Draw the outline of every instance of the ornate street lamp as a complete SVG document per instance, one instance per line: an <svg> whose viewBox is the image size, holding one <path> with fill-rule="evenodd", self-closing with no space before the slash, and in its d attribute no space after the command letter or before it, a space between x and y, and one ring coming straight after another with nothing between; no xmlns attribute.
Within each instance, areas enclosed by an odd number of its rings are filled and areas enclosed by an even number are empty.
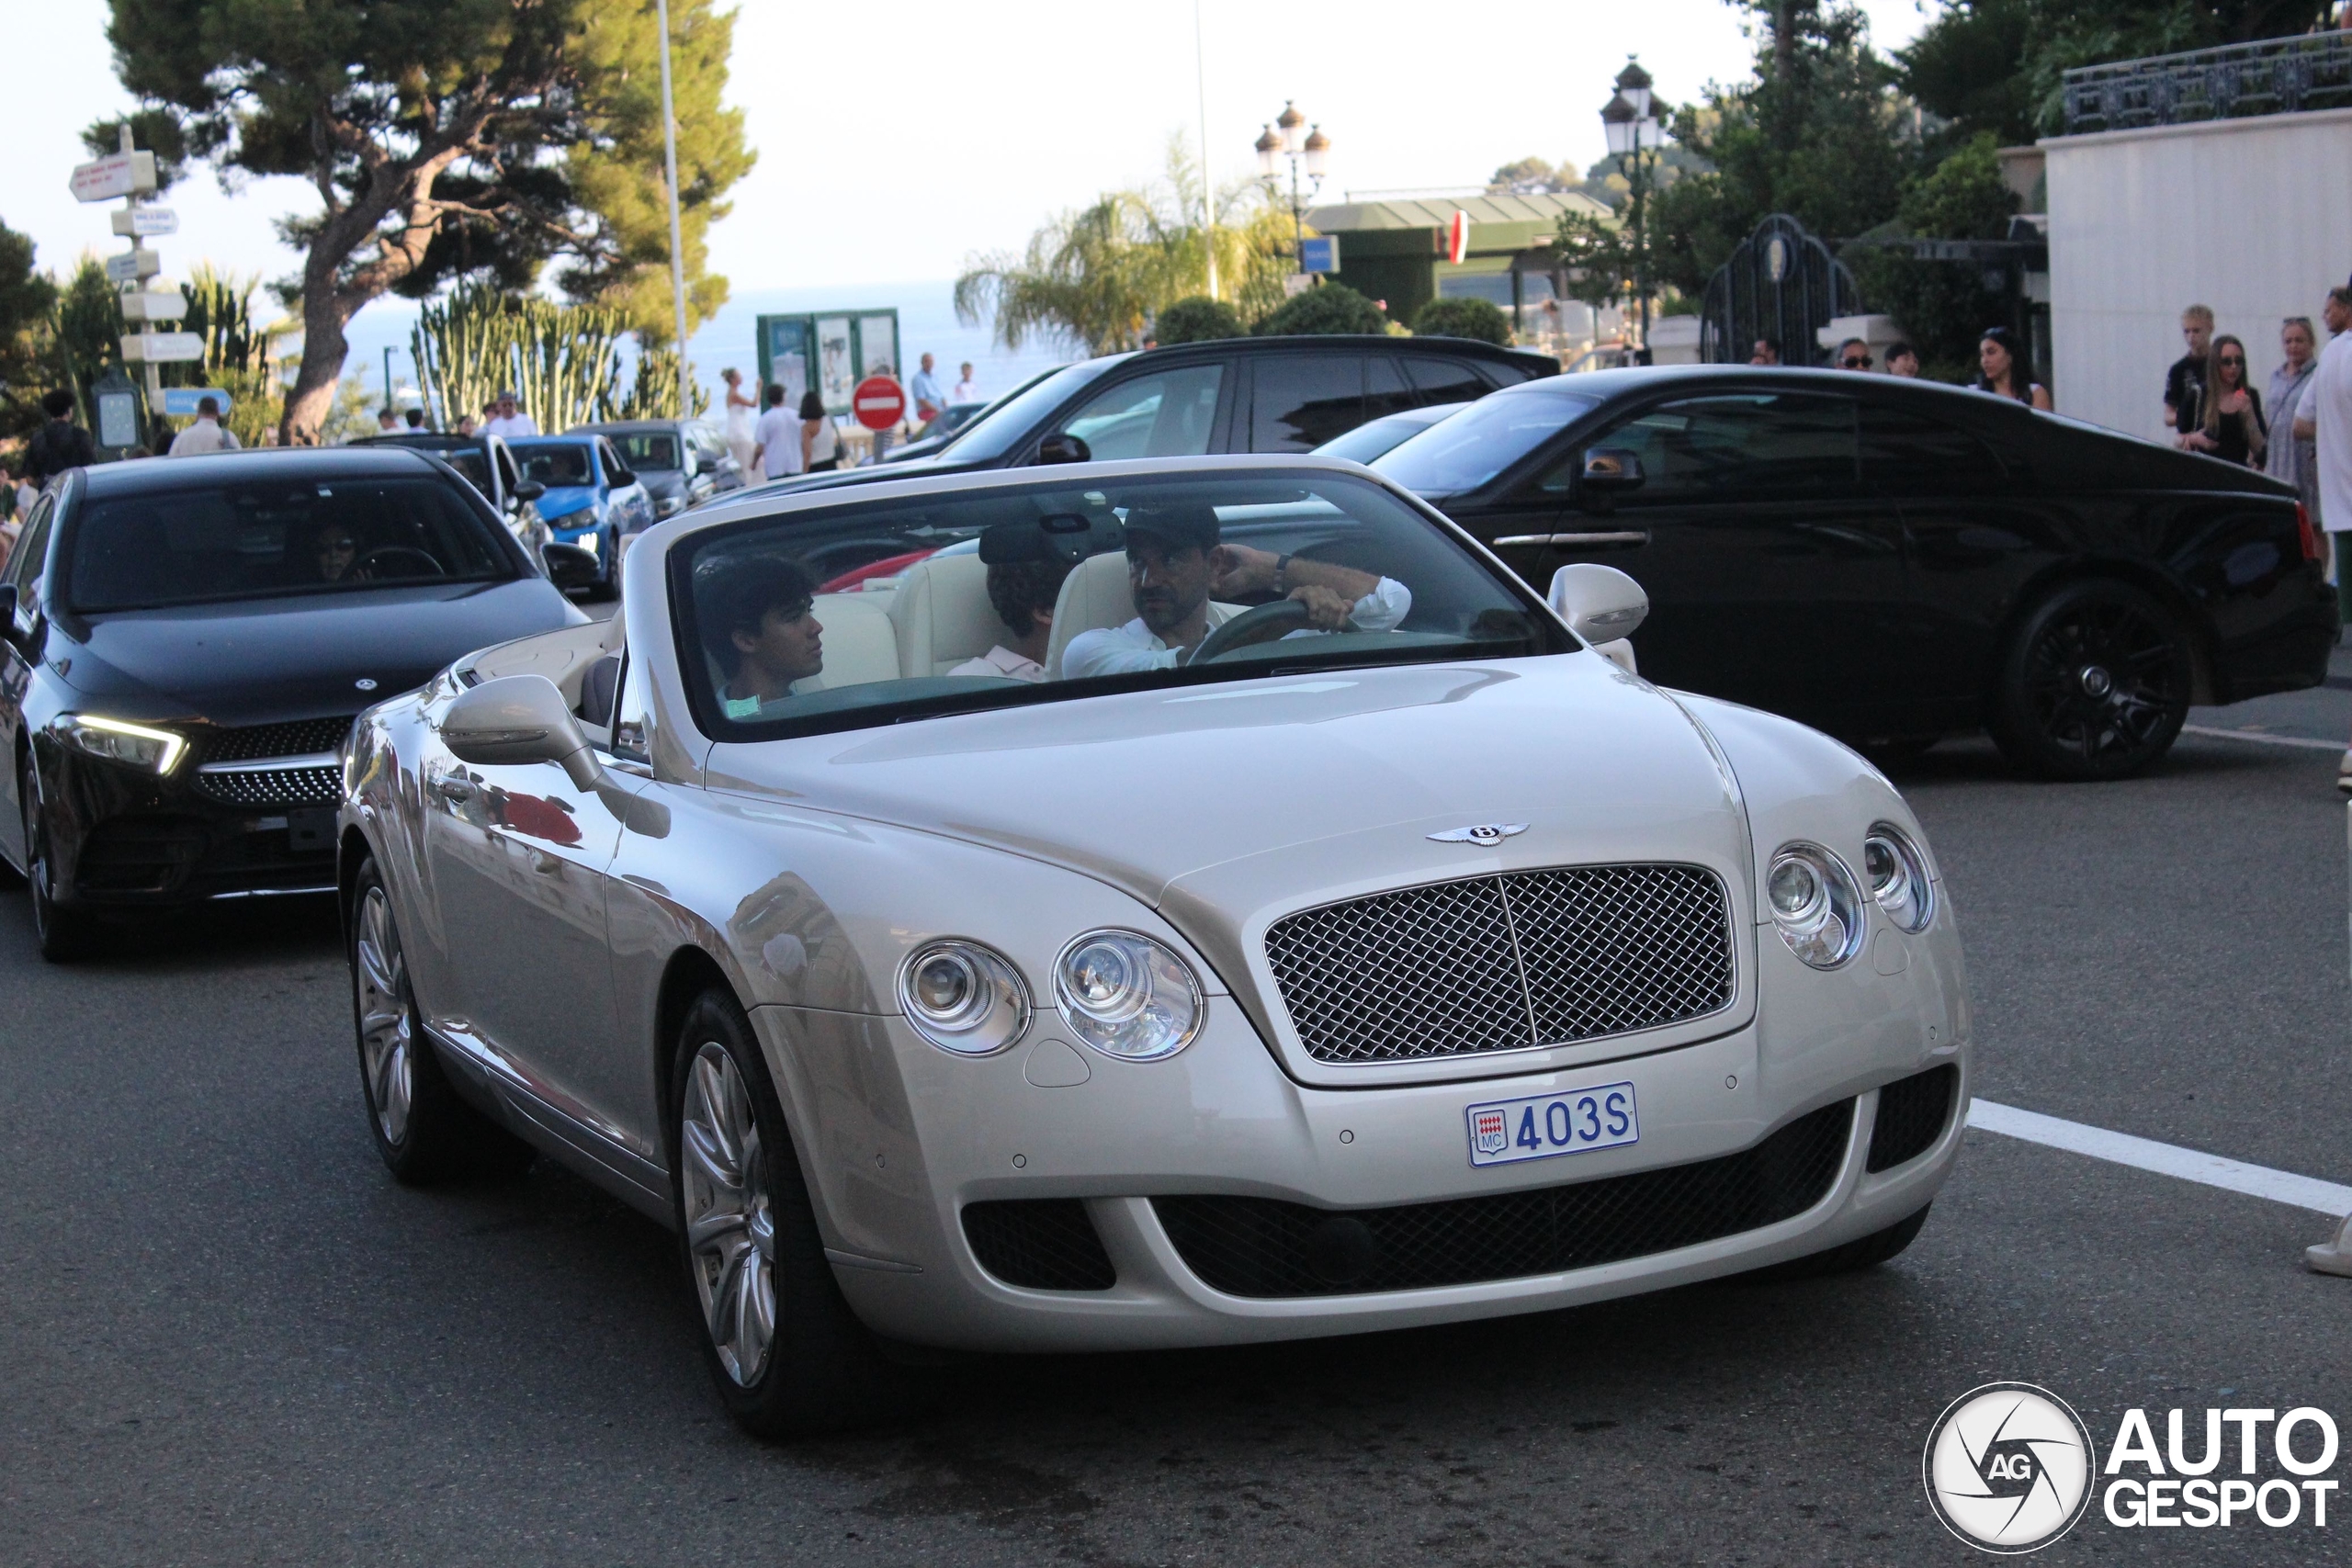
<svg viewBox="0 0 2352 1568"><path fill-rule="evenodd" d="M1290 177L1289 206L1294 217L1295 240L1302 265L1304 212L1307 209L1328 173L1330 139L1309 122L1290 100L1275 121L1266 126L1255 145L1261 179L1271 197L1280 197L1281 163L1288 161ZM1302 175L1307 184L1301 189Z"/></svg>
<svg viewBox="0 0 2352 1568"><path fill-rule="evenodd" d="M1608 149L1629 182L1628 216L1634 231L1635 272L1634 288L1638 301L1641 343L1645 346L1649 323L1649 291L1645 199L1654 179L1655 151L1662 145L1663 128L1653 113L1652 79L1630 55L1627 65L1616 77L1612 96L1600 111Z"/></svg>

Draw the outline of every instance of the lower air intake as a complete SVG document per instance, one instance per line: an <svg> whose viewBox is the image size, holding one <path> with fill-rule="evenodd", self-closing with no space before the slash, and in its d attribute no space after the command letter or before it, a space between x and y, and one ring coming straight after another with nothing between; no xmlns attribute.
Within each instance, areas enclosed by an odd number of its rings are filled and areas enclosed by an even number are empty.
<svg viewBox="0 0 2352 1568"><path fill-rule="evenodd" d="M1006 1284L1035 1290L1084 1292L1109 1290L1115 1282L1115 1271L1081 1201L1071 1199L983 1201L967 1205L961 1215L964 1230L974 1255L987 1271Z"/></svg>
<svg viewBox="0 0 2352 1568"><path fill-rule="evenodd" d="M1958 1076L1957 1066L1947 1064L1882 1087L1865 1167L1871 1174L1892 1168L1923 1155L1939 1140L1950 1118Z"/></svg>

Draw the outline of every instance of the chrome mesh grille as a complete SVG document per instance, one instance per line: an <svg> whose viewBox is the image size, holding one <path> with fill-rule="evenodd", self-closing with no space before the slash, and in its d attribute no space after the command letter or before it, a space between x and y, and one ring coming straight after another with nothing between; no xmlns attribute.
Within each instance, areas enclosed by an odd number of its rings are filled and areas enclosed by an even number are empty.
<svg viewBox="0 0 2352 1568"><path fill-rule="evenodd" d="M310 805L336 805L341 799L341 771L335 767L319 766L232 773L198 773L197 782L200 792L225 803L241 806Z"/></svg>
<svg viewBox="0 0 2352 1568"><path fill-rule="evenodd" d="M198 762L227 762L338 751L354 723L353 715L216 730L198 740Z"/></svg>
<svg viewBox="0 0 2352 1568"><path fill-rule="evenodd" d="M1734 995L1734 948L1724 893L1713 873L1690 865L1633 864L1523 872L1430 885L1329 905L1284 918L1267 932L1266 954L1304 1049L1320 1062L1356 1064L1433 1058L1567 1043L1687 1021L1728 1006Z"/></svg>

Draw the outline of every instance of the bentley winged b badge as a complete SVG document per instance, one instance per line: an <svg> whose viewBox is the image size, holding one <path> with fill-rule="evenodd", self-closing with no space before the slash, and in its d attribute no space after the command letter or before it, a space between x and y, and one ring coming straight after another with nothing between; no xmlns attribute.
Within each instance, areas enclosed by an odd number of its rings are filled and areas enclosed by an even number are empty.
<svg viewBox="0 0 2352 1568"><path fill-rule="evenodd" d="M1485 823L1427 834L1429 840L1443 842L1464 842L1488 846L1497 845L1506 839L1527 831L1529 823Z"/></svg>

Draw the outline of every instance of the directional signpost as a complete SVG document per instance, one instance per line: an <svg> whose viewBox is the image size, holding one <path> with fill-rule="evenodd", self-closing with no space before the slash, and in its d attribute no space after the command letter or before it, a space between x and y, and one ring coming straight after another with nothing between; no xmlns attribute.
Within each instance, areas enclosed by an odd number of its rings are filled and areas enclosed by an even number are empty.
<svg viewBox="0 0 2352 1568"><path fill-rule="evenodd" d="M127 210L113 214L111 220L113 232L121 237L139 238L170 235L177 232L178 221L176 210L153 206L134 206Z"/></svg>
<svg viewBox="0 0 2352 1568"><path fill-rule="evenodd" d="M163 412L171 417L195 417L198 412L200 400L209 398L215 400L219 416L225 420L232 406L232 396L223 389L198 388L173 388L164 391Z"/></svg>
<svg viewBox="0 0 2352 1568"><path fill-rule="evenodd" d="M121 128L119 152L75 166L69 188L79 202L124 199L125 209L111 215L112 231L132 241L131 250L105 258L106 276L120 287L124 319L139 329L121 337L120 347L124 363L144 365L148 409L177 413L164 395L158 367L164 363L201 361L205 351L205 338L195 333L150 331L153 323L178 321L186 316L186 301L179 290L160 279L161 256L139 243L141 239L176 232L178 217L172 209L141 205L138 198L157 190L155 154L133 149L128 124ZM135 423L119 405L129 400L126 390L113 406L101 406L101 444L112 446L137 446Z"/></svg>

